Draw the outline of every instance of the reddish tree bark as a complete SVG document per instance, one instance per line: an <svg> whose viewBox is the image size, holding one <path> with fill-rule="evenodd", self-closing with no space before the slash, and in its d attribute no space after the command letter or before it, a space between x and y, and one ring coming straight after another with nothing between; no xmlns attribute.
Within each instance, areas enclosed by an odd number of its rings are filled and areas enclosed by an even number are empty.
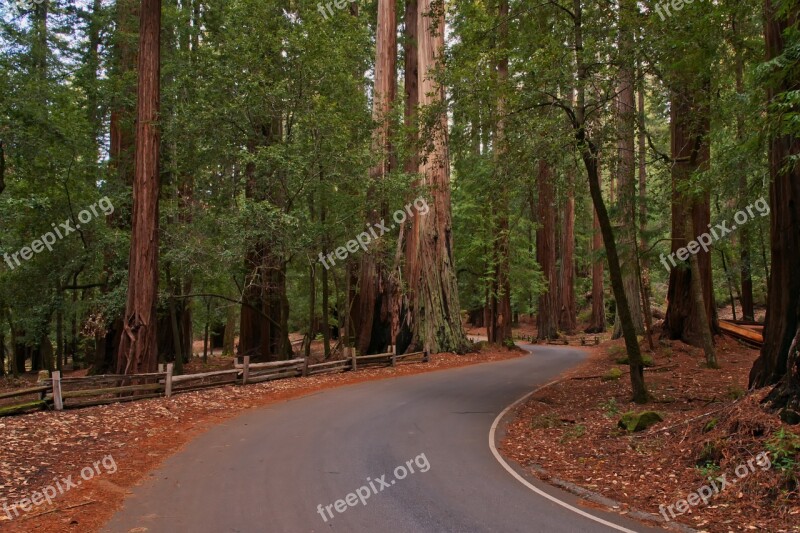
<svg viewBox="0 0 800 533"><path fill-rule="evenodd" d="M461 321L452 237L449 156L447 142L447 116L444 109L438 109L445 101L444 87L436 79L441 54L444 48L444 14L442 4L434 5L433 0L421 0L418 7L417 26L418 54L418 91L419 103L430 108L437 108L438 116L430 132L425 133L429 141L419 165L419 185L429 192L429 213L417 212L403 230L402 245L405 252L404 274L407 290L400 326L406 333L399 333L404 343L398 342L398 349L427 349L434 353L449 351L464 353L469 345Z"/></svg>
<svg viewBox="0 0 800 533"><path fill-rule="evenodd" d="M673 89L671 101L671 127L673 168L672 173L673 192L672 211L672 253L686 246L685 206L690 205L693 222L692 230L694 238L709 231L710 217L710 198L707 192L699 196L688 196L682 189L693 173L707 168L710 160L710 150L707 137L710 126L709 109L699 91L687 82ZM698 265L700 271L705 309L701 310L696 308L691 292L691 269L688 262L678 262L678 267L671 269L668 293L668 307L664 324L664 335L671 339L678 339L695 346L702 348L704 332L698 316L698 312L705 312L712 334L718 332L718 325L711 270L711 254L701 250L697 255Z"/></svg>
<svg viewBox="0 0 800 533"><path fill-rule="evenodd" d="M539 297L538 313L537 318L538 338L543 340L558 338L558 278L556 268L556 255L555 236L556 232L555 199L552 171L548 162L540 159L538 167L539 217L539 228L537 232L537 260L548 283L547 291Z"/></svg>
<svg viewBox="0 0 800 533"><path fill-rule="evenodd" d="M787 167L787 161L800 155L800 139L794 135L780 134L771 139L769 149L771 219L772 269L769 284L768 304L763 348L750 373L750 387L761 387L778 384L768 398L774 406L785 408L781 415L787 422L800 423L800 275L800 190L800 166L795 162ZM775 0L766 0L765 7L766 23L765 32L767 59L771 60L781 55L785 50L784 33L787 28L796 26L800 17L800 9L795 5L787 12L779 12ZM792 70L777 83L767 89L770 103L783 92L796 90L800 83L796 70Z"/></svg>
<svg viewBox="0 0 800 533"><path fill-rule="evenodd" d="M593 208L593 219L592 256L593 260L592 267L592 310L589 327L584 331L587 333L600 333L606 330L605 298L604 287L604 262L600 255L604 247L603 240L596 208Z"/></svg>
<svg viewBox="0 0 800 533"><path fill-rule="evenodd" d="M152 372L156 370L158 358L157 347L157 322L156 309L158 294L158 262L159 176L160 132L159 125L161 0L142 0L140 22L139 69L133 213L129 268L128 294L117 364L118 373L130 374Z"/></svg>
<svg viewBox="0 0 800 533"><path fill-rule="evenodd" d="M392 171L394 164L390 139L391 107L396 97L397 17L395 0L379 0L377 18L375 81L372 119L380 124L373 135L373 149L381 155L381 161L369 171L372 182L368 201L375 198L375 186ZM359 271L358 322L356 329L356 346L360 354L385 352L392 339L391 298L392 293L391 278L385 267L388 262L388 252L382 240L373 243L370 249L363 254ZM381 200L382 205L370 211L367 222L373 225L388 215L385 203Z"/></svg>
<svg viewBox="0 0 800 533"><path fill-rule="evenodd" d="M559 319L559 326L561 330L569 334L573 333L577 327L577 309L575 289L575 260L574 256L575 248L575 208L574 175L570 168L567 178L567 195L565 200L561 240L561 259L559 281L559 308L560 312Z"/></svg>
<svg viewBox="0 0 800 533"><path fill-rule="evenodd" d="M619 213L620 218L618 226L620 257L625 291L637 335L644 334L644 318L642 310L637 251L638 242L635 222L636 218L635 149L635 124L636 116L634 82L635 61L633 35L633 22L630 17L637 12L635 4L632 0L621 0L620 5L620 30L619 43L621 64L618 71L619 85L616 101L617 140L617 186ZM622 336L621 322L617 313L613 334L614 340Z"/></svg>

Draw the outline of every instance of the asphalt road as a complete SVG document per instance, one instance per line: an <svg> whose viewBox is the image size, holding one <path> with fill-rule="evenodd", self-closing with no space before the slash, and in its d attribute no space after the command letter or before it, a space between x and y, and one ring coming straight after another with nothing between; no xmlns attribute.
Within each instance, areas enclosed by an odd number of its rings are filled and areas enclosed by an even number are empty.
<svg viewBox="0 0 800 533"><path fill-rule="evenodd" d="M536 487L595 516L621 526L617 528L595 522L536 494L506 471L490 452L488 434L494 420L512 402L583 360L584 353L564 348L534 347L534 355L512 360L348 386L255 410L216 427L194 440L180 453L171 458L127 499L124 507L107 526L106 532L192 533L319 532L559 532L654 531L613 513L598 512L578 503L574 496L529 479Z"/></svg>

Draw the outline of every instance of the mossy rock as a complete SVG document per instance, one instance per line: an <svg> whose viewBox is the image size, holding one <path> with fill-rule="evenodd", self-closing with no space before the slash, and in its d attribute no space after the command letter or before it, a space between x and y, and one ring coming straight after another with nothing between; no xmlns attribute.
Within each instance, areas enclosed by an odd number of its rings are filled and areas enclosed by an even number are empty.
<svg viewBox="0 0 800 533"><path fill-rule="evenodd" d="M663 418L657 413L653 411L644 411L639 413L630 412L623 414L618 424L620 428L625 429L629 432L638 432L646 429L663 420Z"/></svg>
<svg viewBox="0 0 800 533"><path fill-rule="evenodd" d="M615 367L611 369L606 374L601 377L602 381L612 381L619 380L623 374L619 368Z"/></svg>

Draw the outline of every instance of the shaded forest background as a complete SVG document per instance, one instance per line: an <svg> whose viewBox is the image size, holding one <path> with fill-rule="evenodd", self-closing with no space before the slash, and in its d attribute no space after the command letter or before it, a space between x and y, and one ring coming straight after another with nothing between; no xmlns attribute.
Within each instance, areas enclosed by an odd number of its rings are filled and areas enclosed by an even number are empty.
<svg viewBox="0 0 800 533"><path fill-rule="evenodd" d="M798 5L793 1L696 2L661 18L652 2L456 0L446 5L428 0L354 2L326 17L309 0L48 0L28 6L4 3L0 12L0 255L13 254L105 196L114 204L114 213L89 223L14 269L6 260L0 269L0 375L32 370L88 367L95 373L151 368L158 361L185 362L196 338L217 337L227 349L270 361L291 356L290 332L323 341L325 358L344 345L375 353L389 347L462 352L469 348L461 319L486 328L489 341L510 344L512 323L535 315L539 338L610 329L627 342L635 400L646 401L639 342L655 334L701 346L711 367L719 316L768 322L764 351L751 376L753 385L784 384L775 397L798 399L800 184L797 171ZM318 260L421 195L429 199L433 213L415 219L328 270ZM665 270L663 257L758 200L770 201L772 216L760 214L704 252ZM155 309L143 328L133 308ZM158 349L141 348L145 331Z"/></svg>

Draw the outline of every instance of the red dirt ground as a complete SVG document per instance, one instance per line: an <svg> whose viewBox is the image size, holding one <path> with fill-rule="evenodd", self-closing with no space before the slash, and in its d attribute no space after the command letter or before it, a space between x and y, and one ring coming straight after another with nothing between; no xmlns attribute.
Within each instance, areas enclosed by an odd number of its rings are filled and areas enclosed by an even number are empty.
<svg viewBox="0 0 800 533"><path fill-rule="evenodd" d="M746 394L747 377L757 352L729 339L720 337L717 349L721 370L705 369L701 351L678 342L659 343L653 367L644 374L653 401L645 407L629 403L631 392L627 366L614 363L625 351L621 340L589 350L593 354L587 362L554 385L540 390L519 408L502 445L502 453L527 467L542 467L547 473L538 477L563 479L622 503L622 513L635 509L659 515L659 505L672 505L708 483L705 477L725 475L736 482L705 504L694 507L676 520L702 531L717 532L756 530L775 532L800 531L800 494L796 480L800 477L800 439L786 470L756 468L754 472L738 480L735 468L778 445L789 446L790 438L780 438L779 430L791 431L776 415L766 412L759 403L766 393ZM630 411L656 410L665 420L645 431L630 435L616 426L623 412ZM604 381L601 377L615 366L623 371L621 379Z"/></svg>

